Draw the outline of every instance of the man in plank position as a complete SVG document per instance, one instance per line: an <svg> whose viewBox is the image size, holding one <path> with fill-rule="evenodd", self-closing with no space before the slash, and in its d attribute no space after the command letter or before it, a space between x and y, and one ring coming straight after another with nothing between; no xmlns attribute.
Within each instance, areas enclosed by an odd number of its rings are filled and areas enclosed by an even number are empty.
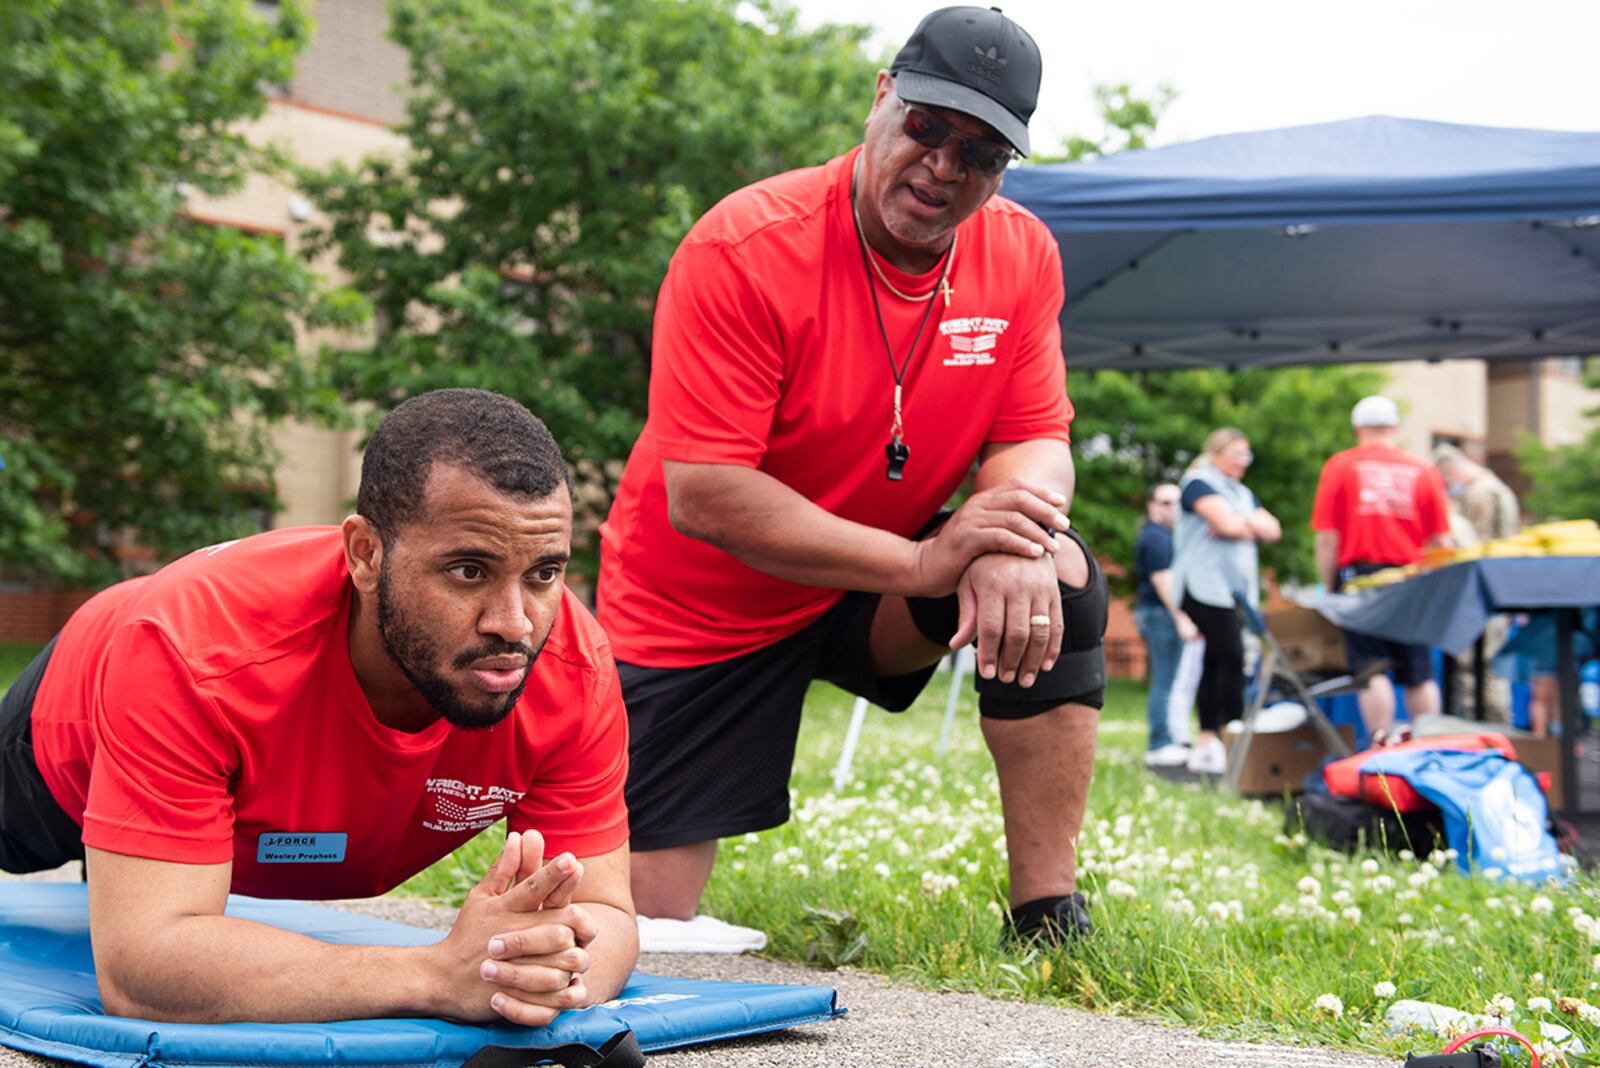
<svg viewBox="0 0 1600 1068"><path fill-rule="evenodd" d="M877 83L862 146L822 166L779 175L735 192L700 219L677 250L656 305L649 416L602 534L600 618L615 643L630 722L633 891L642 916L687 920L695 913L721 838L782 824L789 816L788 782L804 695L813 678L826 678L891 710L908 707L947 653L976 637L982 729L998 771L1009 854L1012 934L1076 937L1090 926L1075 880L1074 840L1084 812L1104 683L1105 581L1064 515L1074 486L1060 329L1064 277L1056 243L1037 217L997 195L1008 162L1029 150L1027 123L1036 101L1042 63L1033 39L996 9L948 8L928 15ZM977 492L941 524L940 510L977 463Z"/></svg>
<svg viewBox="0 0 1600 1068"><path fill-rule="evenodd" d="M373 435L364 457L357 512L339 527L283 529L197 551L150 576L117 584L85 604L17 680L0 705L0 868L29 872L84 858L97 977L107 1013L172 1021L306 1021L420 1015L535 1025L616 994L633 968L638 944L628 883L625 715L607 638L564 584L573 514L565 463L546 427L518 403L482 390L445 390L417 397L394 410ZM502 818L510 819L506 846L437 946L400 948L332 945L223 914L229 891L274 898L348 898L382 894Z"/></svg>

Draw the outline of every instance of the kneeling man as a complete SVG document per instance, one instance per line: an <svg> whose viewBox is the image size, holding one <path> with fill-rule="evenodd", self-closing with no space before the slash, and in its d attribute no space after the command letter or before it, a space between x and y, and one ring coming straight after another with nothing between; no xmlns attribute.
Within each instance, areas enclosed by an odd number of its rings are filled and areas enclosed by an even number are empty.
<svg viewBox="0 0 1600 1068"><path fill-rule="evenodd" d="M441 390L401 404L372 435L363 463L357 512L339 527L280 530L196 551L155 574L110 587L81 608L6 694L0 714L0 868L26 872L85 858L92 938L102 1001L108 1013L172 1021L304 1021L419 1015L543 1025L565 1010L613 997L633 969L638 944L628 883L625 716L608 640L564 584L573 511L565 464L546 427L515 401L478 390ZM383 894L502 818L509 819L508 844L437 946L399 948L332 945L223 914L229 891L271 898L348 898Z"/></svg>
<svg viewBox="0 0 1600 1068"><path fill-rule="evenodd" d="M774 827L789 817L788 782L804 695L813 678L825 678L892 710L909 706L943 656L976 636L982 730L997 767L1009 852L1012 934L1077 937L1090 924L1075 882L1074 840L1084 813L1104 684L1105 580L1065 517L1074 484L1060 327L1064 277L1056 241L1039 219L998 194L1009 162L1026 151L1042 65L1033 39L996 9L946 8L927 17L876 84L861 146L822 166L783 174L734 192L699 220L676 251L655 310L649 413L602 534L600 617L616 644L631 725L634 894L644 915L685 921L695 912L721 837ZM976 492L944 522L938 512L976 465Z"/></svg>

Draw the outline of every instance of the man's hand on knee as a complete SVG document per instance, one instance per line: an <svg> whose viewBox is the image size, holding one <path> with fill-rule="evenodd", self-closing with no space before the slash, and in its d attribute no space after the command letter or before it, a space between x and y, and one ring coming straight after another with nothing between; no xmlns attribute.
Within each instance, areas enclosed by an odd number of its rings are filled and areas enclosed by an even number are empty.
<svg viewBox="0 0 1600 1068"><path fill-rule="evenodd" d="M958 630L951 642L951 648L960 648L977 637L977 667L980 677L1031 686L1041 670L1048 671L1059 657L1064 631L1059 582L1054 561L1049 557L1030 559L1002 554L990 554L974 560L964 573L957 590L960 607Z"/></svg>
<svg viewBox="0 0 1600 1068"><path fill-rule="evenodd" d="M1049 532L1068 530L1068 520L1061 510L1067 498L1039 484L1016 479L969 497L933 535L917 543L917 569L921 586L920 595L928 597L946 596L956 589L965 571L977 558L989 554L1005 554L1022 560L1049 558L1056 550L1056 541Z"/></svg>

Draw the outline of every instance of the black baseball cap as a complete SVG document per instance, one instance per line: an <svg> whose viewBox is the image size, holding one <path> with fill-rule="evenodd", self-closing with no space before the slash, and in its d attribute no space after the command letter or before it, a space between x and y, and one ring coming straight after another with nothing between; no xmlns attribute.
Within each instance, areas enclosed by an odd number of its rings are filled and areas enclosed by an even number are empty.
<svg viewBox="0 0 1600 1068"><path fill-rule="evenodd" d="M989 124L1025 157L1030 151L1027 124L1036 106L1042 70L1038 47L1026 31L995 8L951 7L935 11L924 18L890 65L898 97L908 102L960 111Z"/></svg>

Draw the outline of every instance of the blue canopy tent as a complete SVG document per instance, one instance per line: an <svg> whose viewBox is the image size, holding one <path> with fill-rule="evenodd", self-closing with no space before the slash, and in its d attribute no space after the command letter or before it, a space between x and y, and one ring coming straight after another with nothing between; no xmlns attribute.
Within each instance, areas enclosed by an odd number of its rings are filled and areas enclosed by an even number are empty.
<svg viewBox="0 0 1600 1068"><path fill-rule="evenodd" d="M1600 352L1600 134L1489 128L1374 117L1318 125L1224 136L1086 162L1015 168L1006 177L1005 193L1039 215L1061 242L1065 273L1064 346L1070 368L1171 369L1200 366L1240 367L1389 360L1580 355Z"/></svg>

